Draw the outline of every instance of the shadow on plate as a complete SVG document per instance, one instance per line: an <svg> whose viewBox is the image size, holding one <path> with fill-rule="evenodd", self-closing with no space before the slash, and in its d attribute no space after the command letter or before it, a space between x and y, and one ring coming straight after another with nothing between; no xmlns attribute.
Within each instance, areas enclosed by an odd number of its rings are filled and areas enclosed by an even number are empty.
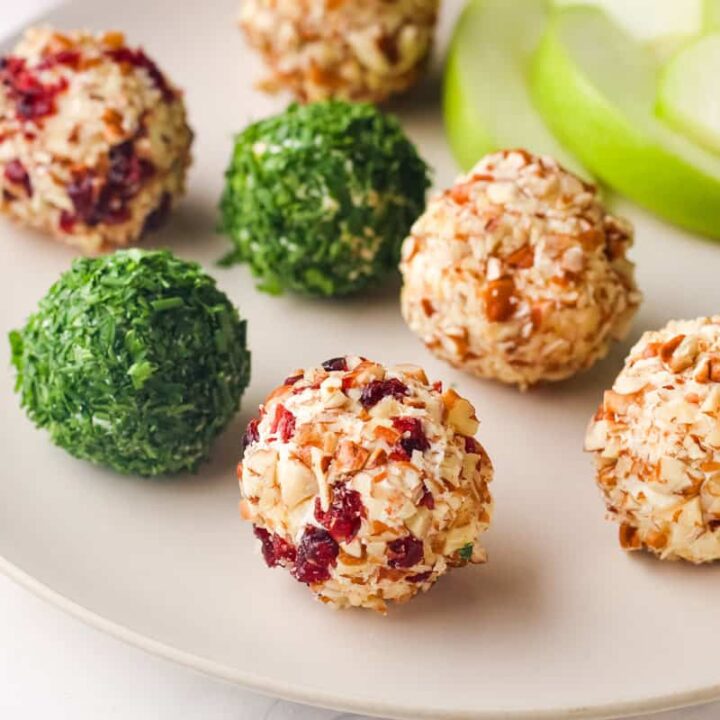
<svg viewBox="0 0 720 720"><path fill-rule="evenodd" d="M199 255L212 257L220 260L230 249L229 242L216 232L219 217L215 202L198 196L191 195L181 200L170 216L166 225L158 231L148 235L143 241L142 246L148 249L167 248L182 257L194 258Z"/></svg>
<svg viewBox="0 0 720 720"><path fill-rule="evenodd" d="M693 579L704 582L710 573L717 574L720 569L718 562L701 564L697 565L682 560L674 561L661 560L645 550L627 553L629 561L634 562L641 571L650 573L659 578L675 578L682 577L683 583L692 583Z"/></svg>
<svg viewBox="0 0 720 720"><path fill-rule="evenodd" d="M426 76L421 79L418 83L405 93L390 100L383 108L389 112L397 115L404 119L420 114L426 116L428 112L436 113L441 106L443 79L442 66L436 62L432 66Z"/></svg>
<svg viewBox="0 0 720 720"><path fill-rule="evenodd" d="M513 634L523 634L542 625L538 620L545 604L540 578L542 564L529 547L525 554L513 553L503 557L500 550L492 554L489 565L462 568L454 570L444 577L427 593L415 599L403 607L390 607L390 620L393 624L417 626L418 621L429 631L441 629L448 622L447 613L462 614L472 624L473 632L482 632L483 625L492 625L494 634L504 630Z"/></svg>

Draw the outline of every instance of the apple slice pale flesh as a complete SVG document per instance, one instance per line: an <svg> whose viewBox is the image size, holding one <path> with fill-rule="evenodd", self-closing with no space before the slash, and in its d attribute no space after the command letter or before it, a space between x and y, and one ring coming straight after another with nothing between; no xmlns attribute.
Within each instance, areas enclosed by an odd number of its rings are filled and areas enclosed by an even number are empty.
<svg viewBox="0 0 720 720"><path fill-rule="evenodd" d="M720 31L705 36L683 49L668 64L662 74L658 95L658 114L678 130L713 151L720 154L720 94L718 82L720 75Z"/></svg>
<svg viewBox="0 0 720 720"><path fill-rule="evenodd" d="M590 7L572 7L558 11L551 20L533 61L531 83L535 103L559 140L592 172L611 186L665 219L697 233L720 238L720 158L675 132L655 116L656 94L659 73L652 54L612 21L603 11Z"/></svg>
<svg viewBox="0 0 720 720"><path fill-rule="evenodd" d="M561 8L569 6L586 5L596 6L609 14L611 18L637 39L646 43L651 50L660 61L665 61L687 42L703 30L704 12L704 2L709 0L553 0L555 7Z"/></svg>
<svg viewBox="0 0 720 720"><path fill-rule="evenodd" d="M704 6L704 0L553 0L555 6L559 8L582 5L594 6L607 12L611 18L638 40L654 42L670 36L694 36L701 30Z"/></svg>
<svg viewBox="0 0 720 720"><path fill-rule="evenodd" d="M534 153L553 155L568 168L577 172L581 171L577 163L563 151L533 106L527 85L529 62L539 42L548 19L549 4L548 0L525 0L520 13L515 3L504 0L470 0L457 23L450 45L444 79L444 112L447 135L455 157L463 170L468 170L485 154L504 148L523 147Z"/></svg>

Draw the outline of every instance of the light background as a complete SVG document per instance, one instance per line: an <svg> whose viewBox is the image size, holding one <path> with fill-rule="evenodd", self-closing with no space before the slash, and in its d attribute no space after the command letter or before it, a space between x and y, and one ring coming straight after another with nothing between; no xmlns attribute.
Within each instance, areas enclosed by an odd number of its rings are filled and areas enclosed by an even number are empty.
<svg viewBox="0 0 720 720"><path fill-rule="evenodd" d="M5 720L356 720L366 720L357 716L300 706L263 697L208 678L137 650L84 625L38 599L6 578L0 575L0 719ZM0 38L7 36L43 10L55 4L55 0L0 0ZM710 706L652 716L645 720L717 720L720 716L720 703Z"/></svg>

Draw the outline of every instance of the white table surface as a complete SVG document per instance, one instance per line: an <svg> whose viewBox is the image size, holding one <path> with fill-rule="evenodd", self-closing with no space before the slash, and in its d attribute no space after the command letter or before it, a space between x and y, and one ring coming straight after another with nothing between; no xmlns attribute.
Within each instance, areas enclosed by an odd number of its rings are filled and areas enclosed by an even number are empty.
<svg viewBox="0 0 720 720"><path fill-rule="evenodd" d="M356 716L301 706L260 696L231 685L222 683L144 653L88 627L35 597L0 575L0 719L12 720L199 720L364 720ZM0 37L8 35L57 0L0 0ZM720 703L710 706L652 716L645 720L716 720L720 715Z"/></svg>

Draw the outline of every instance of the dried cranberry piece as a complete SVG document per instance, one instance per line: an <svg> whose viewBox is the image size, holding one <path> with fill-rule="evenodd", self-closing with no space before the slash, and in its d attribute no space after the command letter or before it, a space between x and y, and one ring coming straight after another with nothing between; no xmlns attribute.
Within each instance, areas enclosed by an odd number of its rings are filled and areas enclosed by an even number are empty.
<svg viewBox="0 0 720 720"><path fill-rule="evenodd" d="M350 542L359 531L362 518L366 517L366 511L359 493L343 484L333 487L332 498L327 511L323 511L318 497L315 502L315 518L330 534L338 542Z"/></svg>
<svg viewBox="0 0 720 720"><path fill-rule="evenodd" d="M424 487L423 494L418 504L425 507L430 510L433 510L435 507L435 503L433 495L427 487Z"/></svg>
<svg viewBox="0 0 720 720"><path fill-rule="evenodd" d="M8 56L0 59L0 80L7 88L9 97L15 102L17 114L21 120L37 120L55 112L55 97L67 88L69 82L64 78L54 85L45 85L39 79L36 73L27 68L26 59L12 56Z"/></svg>
<svg viewBox="0 0 720 720"><path fill-rule="evenodd" d="M391 451L388 457L391 461L406 462L410 459L408 455L402 447L398 444Z"/></svg>
<svg viewBox="0 0 720 720"><path fill-rule="evenodd" d="M63 210L60 215L59 224L60 229L64 232L69 233L73 231L77 218L74 214L67 211Z"/></svg>
<svg viewBox="0 0 720 720"><path fill-rule="evenodd" d="M272 568L277 564L274 557L273 549L272 536L270 532L263 528L253 525L253 532L256 538L260 540L262 544L262 553L267 565Z"/></svg>
<svg viewBox="0 0 720 720"><path fill-rule="evenodd" d="M242 448L244 453L247 448L259 441L259 418L254 418L249 421L243 437Z"/></svg>
<svg viewBox="0 0 720 720"><path fill-rule="evenodd" d="M133 144L133 140L127 140L111 147L108 153L110 164L107 176L107 181L112 184L122 185L127 182L132 172L132 162L134 155Z"/></svg>
<svg viewBox="0 0 720 720"><path fill-rule="evenodd" d="M26 169L19 159L13 159L5 166L4 175L9 182L22 186L27 196L31 197L33 193L31 181Z"/></svg>
<svg viewBox="0 0 720 720"><path fill-rule="evenodd" d="M344 357L337 357L326 361L322 363L322 367L328 372L339 371L347 371L348 369L347 359Z"/></svg>
<svg viewBox="0 0 720 720"><path fill-rule="evenodd" d="M156 64L146 55L142 49L135 50L125 47L109 50L106 53L108 57L119 63L126 63L135 67L145 69L153 83L161 93L165 102L170 102L175 99L175 92L170 86L167 80Z"/></svg>
<svg viewBox="0 0 720 720"><path fill-rule="evenodd" d="M72 181L68 184L67 191L76 213L81 218L87 222L93 213L94 205L94 175L90 169L74 172Z"/></svg>
<svg viewBox="0 0 720 720"><path fill-rule="evenodd" d="M475 438L466 435L465 440L465 452L473 454L482 454L482 448Z"/></svg>
<svg viewBox="0 0 720 720"><path fill-rule="evenodd" d="M145 181L154 175L155 167L150 161L137 156L133 140L127 140L112 147L109 152L110 165L108 171L105 184L99 194L94 211L94 222L105 222L109 224L118 224L126 221L131 217L128 205L129 200L137 194Z"/></svg>
<svg viewBox="0 0 720 720"><path fill-rule="evenodd" d="M413 575L407 577L407 580L411 582L422 583L428 580L432 576L432 571L428 571Z"/></svg>
<svg viewBox="0 0 720 720"><path fill-rule="evenodd" d="M127 140L112 147L108 153L109 167L104 183L97 190L94 173L90 168L75 172L67 190L75 210L76 217L91 227L101 223L112 225L128 221L131 216L129 202L138 192L145 181L154 175L155 167L151 162L137 156L133 140Z"/></svg>
<svg viewBox="0 0 720 720"><path fill-rule="evenodd" d="M98 196L96 204L90 216L87 220L88 224L93 225L103 222L109 225L120 224L130 219L131 215L126 198L116 191L116 187L110 184L107 184L102 187Z"/></svg>
<svg viewBox="0 0 720 720"><path fill-rule="evenodd" d="M424 553L423 542L419 539L409 535L388 543L388 563L391 567L398 568L408 568L417 564L423 559Z"/></svg>
<svg viewBox="0 0 720 720"><path fill-rule="evenodd" d="M79 66L81 55L79 51L67 50L61 50L53 56L55 63L71 66L75 69Z"/></svg>
<svg viewBox="0 0 720 720"><path fill-rule="evenodd" d="M270 532L265 529L254 525L254 534L262 542L262 553L266 563L270 567L274 567L278 565L285 565L295 563L296 551L293 545L278 535Z"/></svg>
<svg viewBox="0 0 720 720"><path fill-rule="evenodd" d="M57 65L65 65L70 67L75 70L79 68L81 59L81 55L79 51L73 50L63 50L46 55L41 62L37 65L37 69L42 70L51 68Z"/></svg>
<svg viewBox="0 0 720 720"><path fill-rule="evenodd" d="M399 380L394 378L384 380L376 380L372 381L364 387L360 398L360 402L366 409L374 406L386 396L391 396L398 398L408 395L408 389L406 385Z"/></svg>
<svg viewBox="0 0 720 720"><path fill-rule="evenodd" d="M287 377L284 381L284 385L288 385L291 386L295 384L304 377L304 374L298 374L291 376Z"/></svg>
<svg viewBox="0 0 720 720"><path fill-rule="evenodd" d="M337 543L331 536L327 530L313 526L306 526L296 556L295 565L292 571L293 576L299 581L307 584L311 584L328 580L331 576L330 569L336 565L339 548Z"/></svg>
<svg viewBox="0 0 720 720"><path fill-rule="evenodd" d="M393 419L393 426L402 436L398 441L398 447L394 448L397 451L401 450L407 458L411 458L413 450L426 451L430 446L423 429L421 419L413 417L397 417Z"/></svg>
<svg viewBox="0 0 720 720"><path fill-rule="evenodd" d="M142 183L155 174L155 168L152 162L146 159L140 158L135 154L134 140L127 140L112 147L109 152L110 165L107 177L107 184L115 187L115 192L130 197L137 193Z"/></svg>
<svg viewBox="0 0 720 720"><path fill-rule="evenodd" d="M291 438L295 431L295 427L296 421L294 415L281 404L276 405L275 415L271 425L271 433L276 433L283 442L287 442Z"/></svg>

